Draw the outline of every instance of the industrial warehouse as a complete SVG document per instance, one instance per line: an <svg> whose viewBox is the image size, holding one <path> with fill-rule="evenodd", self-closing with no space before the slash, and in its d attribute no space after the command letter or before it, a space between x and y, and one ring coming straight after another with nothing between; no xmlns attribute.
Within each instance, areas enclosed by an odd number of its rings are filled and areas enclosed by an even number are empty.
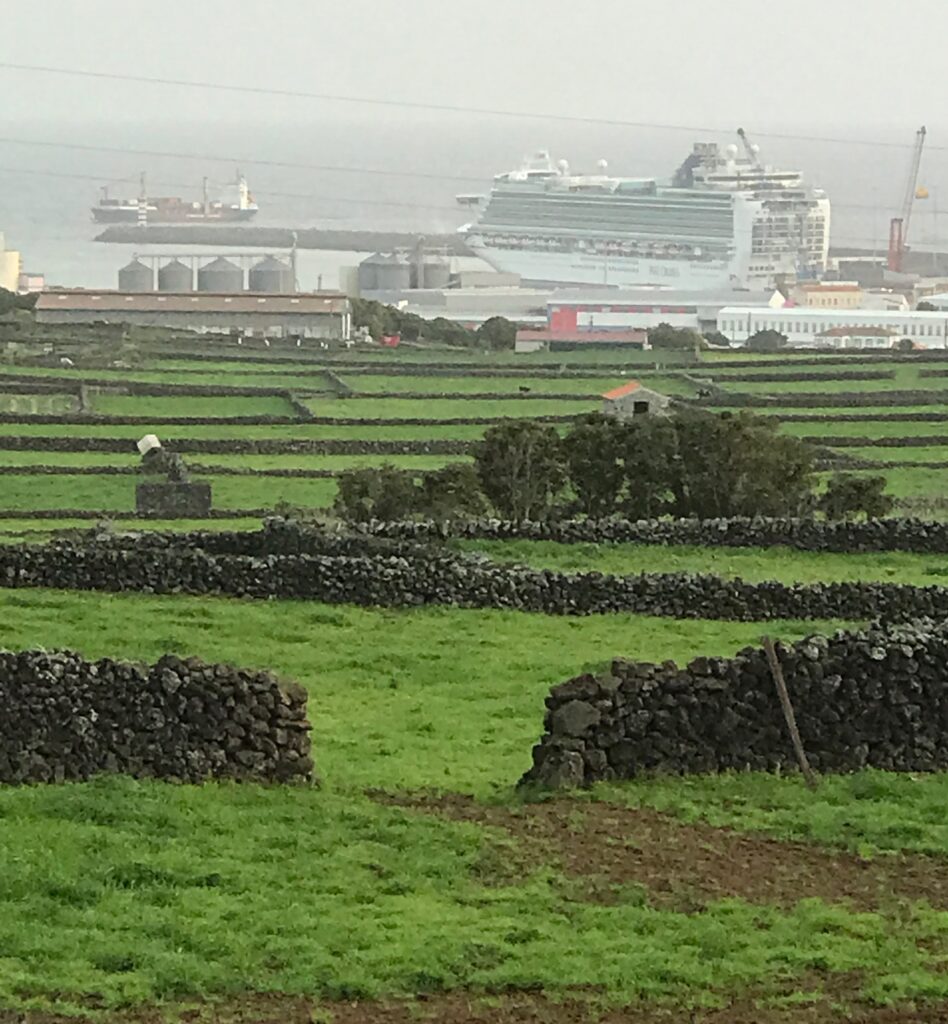
<svg viewBox="0 0 948 1024"><path fill-rule="evenodd" d="M208 333L231 333L270 338L292 337L347 340L351 333L350 300L338 293L263 294L251 293L142 293L75 291L47 291L40 296L36 308L36 322L43 324L124 324Z"/></svg>
<svg viewBox="0 0 948 1024"><path fill-rule="evenodd" d="M295 259L239 253L232 259L211 255L153 254L144 259L136 257L118 272L118 291L50 290L41 295L36 306L37 322L49 324L117 323L207 333L229 333L268 338L290 337L347 340L351 334L351 305L347 296L335 291L297 292Z"/></svg>

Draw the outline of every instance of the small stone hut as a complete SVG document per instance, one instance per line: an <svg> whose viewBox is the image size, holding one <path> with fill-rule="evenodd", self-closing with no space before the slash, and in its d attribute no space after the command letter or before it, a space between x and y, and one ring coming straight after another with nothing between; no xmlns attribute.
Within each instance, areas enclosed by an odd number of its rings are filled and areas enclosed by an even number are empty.
<svg viewBox="0 0 948 1024"><path fill-rule="evenodd" d="M638 381L634 380L603 394L603 414L626 420L645 415L664 416L669 414L670 398L644 386Z"/></svg>

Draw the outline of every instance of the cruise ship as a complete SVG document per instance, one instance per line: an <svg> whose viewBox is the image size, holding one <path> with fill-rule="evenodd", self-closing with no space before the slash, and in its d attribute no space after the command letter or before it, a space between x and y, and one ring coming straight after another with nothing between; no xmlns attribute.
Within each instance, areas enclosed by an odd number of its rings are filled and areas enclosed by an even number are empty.
<svg viewBox="0 0 948 1024"><path fill-rule="evenodd" d="M683 289L767 289L801 278L818 277L826 268L829 247L830 203L824 192L805 183L800 171L774 169L761 163L756 147L739 131L741 146L698 143L671 180L612 177L604 160L593 174L573 174L565 160L555 163L544 150L524 162L520 169L497 175L489 197L457 196L460 206L481 206L478 220L459 229L469 247L498 271L519 274L525 283L541 285L668 286Z"/></svg>

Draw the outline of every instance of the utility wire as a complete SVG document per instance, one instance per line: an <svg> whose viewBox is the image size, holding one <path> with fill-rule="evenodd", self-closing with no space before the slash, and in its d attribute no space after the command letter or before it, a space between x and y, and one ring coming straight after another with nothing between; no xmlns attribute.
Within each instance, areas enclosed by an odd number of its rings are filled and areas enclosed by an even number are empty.
<svg viewBox="0 0 948 1024"><path fill-rule="evenodd" d="M344 203L355 205L375 205L430 210L460 215L462 211L460 207L442 204L435 204L346 196L323 193L303 193L253 188L254 196ZM31 168L0 166L0 174L6 174L49 177L62 179L95 182L101 186L101 178L94 175ZM833 202L833 210L872 211L886 211L880 206L873 204L843 203ZM194 182L177 182L162 181L149 183L159 188L192 189ZM925 216L948 216L948 209L935 211L926 211ZM137 177L118 180L112 184L132 183L137 182Z"/></svg>
<svg viewBox="0 0 948 1024"><path fill-rule="evenodd" d="M21 72L208 90L231 93L325 101L329 102L491 117L643 129L720 134L730 133L734 129L652 122L643 122L624 119L479 107L308 91L111 72L81 68L70 68L0 61L0 69ZM911 149L914 144L875 139L846 139L838 137L755 131L755 137L783 140L905 149ZM927 150L946 150L948 146L928 145Z"/></svg>
<svg viewBox="0 0 948 1024"><path fill-rule="evenodd" d="M214 161L245 165L325 172L334 172L392 177L418 178L442 181L483 182L485 176L469 176L445 175L429 172L403 171L379 168L353 167L334 165L322 165L285 161L226 156L214 154L189 153L134 149L70 142L0 137L0 144L31 146L43 148L61 148L79 151L110 153L121 155L200 161Z"/></svg>
<svg viewBox="0 0 948 1024"><path fill-rule="evenodd" d="M452 206L348 196L341 196L324 193L300 193L270 190L252 189L254 196L308 200L320 202L334 202L361 205L385 206L438 211L456 214L460 213L460 208ZM0 167L0 174L35 175L60 179L77 180L101 183L101 179L93 175L35 169L8 167ZM193 183L167 182L154 182L155 187L185 189L193 188ZM122 179L117 184L134 181L136 179Z"/></svg>

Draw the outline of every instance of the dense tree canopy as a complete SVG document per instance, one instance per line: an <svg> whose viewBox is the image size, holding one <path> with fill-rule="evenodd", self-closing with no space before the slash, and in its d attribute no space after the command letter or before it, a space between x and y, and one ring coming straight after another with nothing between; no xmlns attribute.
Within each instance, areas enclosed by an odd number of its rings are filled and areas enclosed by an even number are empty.
<svg viewBox="0 0 948 1024"><path fill-rule="evenodd" d="M884 493L888 482L883 475L861 476L839 473L831 478L824 493L820 498L819 506L828 519L839 520L864 515L867 519L879 518L888 514L894 508L894 498Z"/></svg>

